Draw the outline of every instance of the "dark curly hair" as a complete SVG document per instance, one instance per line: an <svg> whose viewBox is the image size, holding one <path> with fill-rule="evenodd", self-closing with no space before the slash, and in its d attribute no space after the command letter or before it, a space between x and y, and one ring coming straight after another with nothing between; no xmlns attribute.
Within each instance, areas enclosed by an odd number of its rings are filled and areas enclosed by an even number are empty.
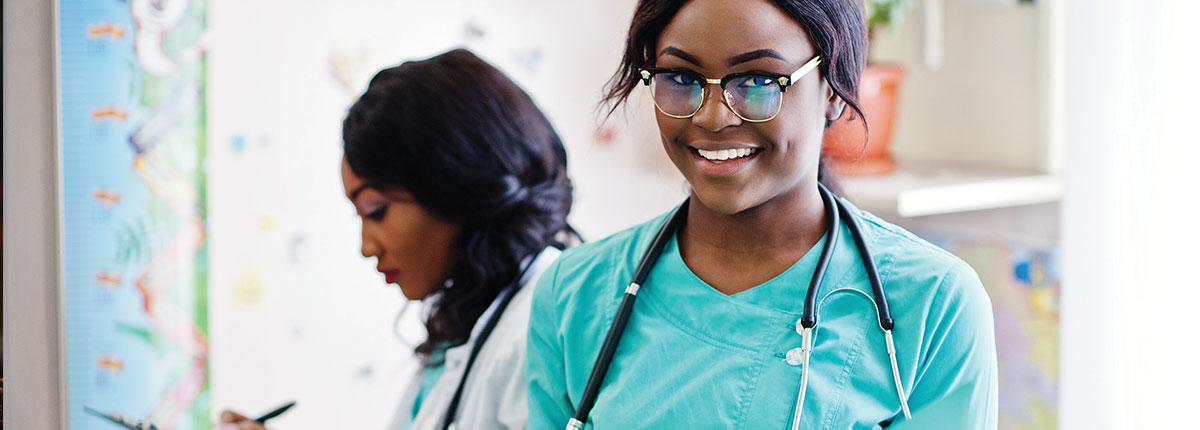
<svg viewBox="0 0 1200 430"><path fill-rule="evenodd" d="M557 133L529 96L500 71L467 50L458 49L422 61L411 61L383 70L372 79L365 93L351 106L343 124L344 153L350 168L369 185L378 189L401 188L410 192L418 204L436 216L460 227L449 275L451 287L441 289L426 322L428 338L415 349L428 362L435 347L464 344L475 322L503 289L517 281L522 261L550 245L561 247L570 234L578 237L565 220L572 204L572 187L567 175L566 153Z"/></svg>
<svg viewBox="0 0 1200 430"><path fill-rule="evenodd" d="M862 0L772 0L773 3L801 25L817 53L822 59L819 70L821 76L854 113L853 117L861 120L865 130L868 126L859 104L859 84L866 64L867 38L868 29ZM640 0L637 6L628 34L621 64L607 85L604 101L610 106L610 114L622 104L639 84L638 69L651 64L657 54L656 45L659 35L688 0ZM818 170L818 180L837 193L841 194L835 179L825 167L826 163L823 158ZM831 126L833 121L828 121L826 127Z"/></svg>

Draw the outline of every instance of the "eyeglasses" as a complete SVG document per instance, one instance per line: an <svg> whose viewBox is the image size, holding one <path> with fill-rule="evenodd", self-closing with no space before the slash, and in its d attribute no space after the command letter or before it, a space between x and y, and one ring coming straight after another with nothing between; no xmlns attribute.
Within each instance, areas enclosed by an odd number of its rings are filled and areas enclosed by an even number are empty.
<svg viewBox="0 0 1200 430"><path fill-rule="evenodd" d="M638 72L644 84L650 87L651 94L657 109L665 115L675 118L690 118L698 112L705 100L707 84L719 84L722 89L725 103L740 119L750 122L763 122L771 120L779 113L782 103L782 94L792 84L819 66L821 57L816 56L790 75L756 72L734 73L719 79L709 79L691 70L672 68L639 68Z"/></svg>

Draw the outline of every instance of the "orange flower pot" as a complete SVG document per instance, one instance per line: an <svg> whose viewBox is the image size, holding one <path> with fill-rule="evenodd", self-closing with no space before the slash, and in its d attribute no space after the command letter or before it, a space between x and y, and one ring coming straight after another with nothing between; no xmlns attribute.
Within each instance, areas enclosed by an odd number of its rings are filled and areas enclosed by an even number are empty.
<svg viewBox="0 0 1200 430"><path fill-rule="evenodd" d="M860 87L860 106L870 127L869 141L861 122L852 113L849 107L839 120L826 129L823 146L823 152L832 159L834 173L846 176L861 176L885 174L895 170L895 163L890 154L889 149L897 108L899 87L906 70L900 66L868 66L864 71Z"/></svg>

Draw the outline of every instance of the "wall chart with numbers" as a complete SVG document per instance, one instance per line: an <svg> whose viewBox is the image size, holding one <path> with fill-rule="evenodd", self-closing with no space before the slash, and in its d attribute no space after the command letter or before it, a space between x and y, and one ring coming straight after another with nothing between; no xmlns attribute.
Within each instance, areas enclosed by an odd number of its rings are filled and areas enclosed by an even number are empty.
<svg viewBox="0 0 1200 430"><path fill-rule="evenodd" d="M209 427L209 357L207 296L205 82L205 0L59 0L58 8L60 121L65 290L63 294L68 426L72 429L117 428L86 409L146 423L161 429L201 429Z"/></svg>

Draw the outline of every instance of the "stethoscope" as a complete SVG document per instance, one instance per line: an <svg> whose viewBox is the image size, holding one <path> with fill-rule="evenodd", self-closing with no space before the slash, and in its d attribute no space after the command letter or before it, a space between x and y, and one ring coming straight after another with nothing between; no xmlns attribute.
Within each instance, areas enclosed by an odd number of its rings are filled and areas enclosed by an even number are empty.
<svg viewBox="0 0 1200 430"><path fill-rule="evenodd" d="M534 254L523 261L518 275L513 282L502 290L494 300L495 307L484 323L484 325L474 340L460 379L443 418L441 428L445 430L453 428L467 379L481 349L494 330L505 310L521 287L527 281L526 276L539 254ZM396 335L401 341L410 346L416 346L403 337L400 329L402 318L409 308L411 301L406 301L402 306L393 323L393 328ZM447 289L452 285L447 280Z"/></svg>
<svg viewBox="0 0 1200 430"><path fill-rule="evenodd" d="M801 381L792 422L792 430L798 429L807 386L814 333L817 323L818 309L816 296L839 238L841 222L845 221L853 237L873 291L873 299L880 327L884 334L899 402L906 419L912 419L900 379L892 331L894 325L878 273L857 221L840 200L834 198L831 192L822 185L818 184L828 222L826 234L827 238L807 290L802 318L798 321L796 329L802 335L801 358ZM658 260L665 245L686 220L688 199L669 216L657 232L635 271L631 284L627 287L616 316L607 334L573 418L567 423L566 430L582 430L595 401L632 312L638 292L649 273Z"/></svg>

